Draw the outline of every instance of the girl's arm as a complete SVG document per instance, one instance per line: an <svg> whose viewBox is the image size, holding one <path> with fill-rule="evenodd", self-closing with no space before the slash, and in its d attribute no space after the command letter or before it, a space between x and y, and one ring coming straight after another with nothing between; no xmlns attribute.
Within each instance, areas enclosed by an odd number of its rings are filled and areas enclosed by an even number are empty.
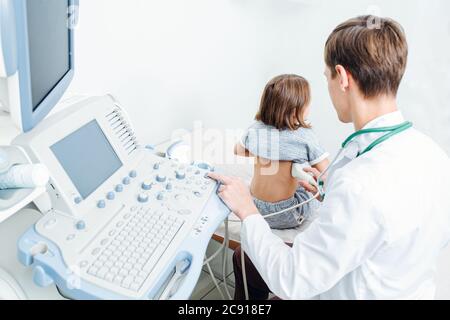
<svg viewBox="0 0 450 320"><path fill-rule="evenodd" d="M321 174L322 173L327 169L330 164L330 163L329 159L326 159L321 162L311 167L313 167L313 168L318 170Z"/></svg>
<svg viewBox="0 0 450 320"><path fill-rule="evenodd" d="M239 143L238 142L235 146L235 151L234 149L235 155L243 157L250 157L252 156L250 152L246 149Z"/></svg>

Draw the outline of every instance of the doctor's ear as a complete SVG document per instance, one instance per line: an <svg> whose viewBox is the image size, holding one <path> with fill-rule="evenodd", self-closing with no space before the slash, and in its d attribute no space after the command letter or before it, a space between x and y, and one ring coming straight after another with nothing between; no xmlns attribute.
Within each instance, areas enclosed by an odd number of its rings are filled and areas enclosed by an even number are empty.
<svg viewBox="0 0 450 320"><path fill-rule="evenodd" d="M349 87L350 79L350 75L345 68L341 65L337 65L335 68L339 82L340 89L342 92L346 92Z"/></svg>

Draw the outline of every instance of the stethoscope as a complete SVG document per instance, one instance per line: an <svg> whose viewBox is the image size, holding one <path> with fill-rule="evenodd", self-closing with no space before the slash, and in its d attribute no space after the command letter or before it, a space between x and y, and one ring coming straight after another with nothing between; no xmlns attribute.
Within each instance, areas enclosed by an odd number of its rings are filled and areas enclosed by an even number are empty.
<svg viewBox="0 0 450 320"><path fill-rule="evenodd" d="M343 153L354 139L362 135L377 133L387 133L373 142L363 151L358 153L357 158L371 151L376 147L380 145L393 137L398 135L403 132L412 128L414 123L408 121L401 124L394 126L388 127L384 127L365 129L355 132L344 141L340 150L337 155L325 171L321 173L317 180L317 186L319 190L319 196L323 199L325 196L324 186L325 184L323 178L331 169L338 161Z"/></svg>

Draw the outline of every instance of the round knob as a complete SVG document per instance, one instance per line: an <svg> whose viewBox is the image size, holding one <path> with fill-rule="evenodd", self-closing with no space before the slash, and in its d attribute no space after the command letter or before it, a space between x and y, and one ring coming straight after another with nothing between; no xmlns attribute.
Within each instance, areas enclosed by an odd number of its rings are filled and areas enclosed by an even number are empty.
<svg viewBox="0 0 450 320"><path fill-rule="evenodd" d="M125 185L129 185L131 182L130 178L129 177L125 177L123 180L123 184Z"/></svg>
<svg viewBox="0 0 450 320"><path fill-rule="evenodd" d="M137 177L137 171L136 170L132 170L129 174L129 177L134 179L135 178Z"/></svg>
<svg viewBox="0 0 450 320"><path fill-rule="evenodd" d="M169 183L169 184L166 185L166 190L170 191L171 190L173 189L173 185Z"/></svg>
<svg viewBox="0 0 450 320"><path fill-rule="evenodd" d="M142 189L147 191L152 189L152 182L147 180L143 182L142 185Z"/></svg>
<svg viewBox="0 0 450 320"><path fill-rule="evenodd" d="M163 193L159 193L157 196L157 200L161 201L164 200L164 194Z"/></svg>
<svg viewBox="0 0 450 320"><path fill-rule="evenodd" d="M115 199L115 193L113 192L109 192L107 195L107 199L111 201Z"/></svg>
<svg viewBox="0 0 450 320"><path fill-rule="evenodd" d="M175 199L176 201L185 202L189 201L189 197L187 195L181 194L177 194L175 197Z"/></svg>
<svg viewBox="0 0 450 320"><path fill-rule="evenodd" d="M123 185L119 184L121 185L117 185L115 189L115 191L119 193L123 192L124 188Z"/></svg>
<svg viewBox="0 0 450 320"><path fill-rule="evenodd" d="M80 204L83 200L81 197L77 197L74 199L74 203L76 204Z"/></svg>
<svg viewBox="0 0 450 320"><path fill-rule="evenodd" d="M186 173L182 171L176 171L176 179L180 180L184 180L186 177Z"/></svg>
<svg viewBox="0 0 450 320"><path fill-rule="evenodd" d="M157 181L161 183L164 183L167 179L167 177L162 175L158 175L156 178Z"/></svg>
<svg viewBox="0 0 450 320"><path fill-rule="evenodd" d="M198 192L194 192L194 195L197 197L201 198L203 196L202 193Z"/></svg>
<svg viewBox="0 0 450 320"><path fill-rule="evenodd" d="M139 195L138 198L138 202L143 203L144 203L148 202L149 198L148 194L144 193L143 193Z"/></svg>
<svg viewBox="0 0 450 320"><path fill-rule="evenodd" d="M211 170L211 166L209 164L205 163L200 163L199 165L198 163L198 168L202 169L203 170Z"/></svg>
<svg viewBox="0 0 450 320"><path fill-rule="evenodd" d="M154 170L159 170L160 168L160 164L158 163L156 163L153 167Z"/></svg>
<svg viewBox="0 0 450 320"><path fill-rule="evenodd" d="M85 221L79 221L75 224L77 225L75 226L77 230L81 231L86 229L86 225Z"/></svg>
<svg viewBox="0 0 450 320"><path fill-rule="evenodd" d="M104 200L100 200L97 204L97 207L100 209L104 209L106 206L106 202Z"/></svg>

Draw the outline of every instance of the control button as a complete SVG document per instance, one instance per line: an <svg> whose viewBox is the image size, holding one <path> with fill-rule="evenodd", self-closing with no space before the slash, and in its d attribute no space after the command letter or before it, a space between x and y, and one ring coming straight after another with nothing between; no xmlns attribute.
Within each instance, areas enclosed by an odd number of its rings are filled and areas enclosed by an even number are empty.
<svg viewBox="0 0 450 320"><path fill-rule="evenodd" d="M152 189L152 182L147 180L145 181L144 181L142 185L142 189L147 191Z"/></svg>
<svg viewBox="0 0 450 320"><path fill-rule="evenodd" d="M202 190L206 190L209 188L206 186L202 186L201 188Z"/></svg>
<svg viewBox="0 0 450 320"><path fill-rule="evenodd" d="M162 175L158 175L156 178L156 180L161 183L162 183L166 182L167 178L167 177Z"/></svg>
<svg viewBox="0 0 450 320"><path fill-rule="evenodd" d="M136 170L132 170L129 174L129 177L134 179L134 178L138 177L136 176L138 175Z"/></svg>
<svg viewBox="0 0 450 320"><path fill-rule="evenodd" d="M87 261L83 261L79 264L80 268L84 269L85 268L89 265L89 262Z"/></svg>
<svg viewBox="0 0 450 320"><path fill-rule="evenodd" d="M202 198L202 193L198 192L194 192L194 194L195 196L200 198L201 196Z"/></svg>
<svg viewBox="0 0 450 320"><path fill-rule="evenodd" d="M181 215L188 215L192 214L192 211L187 209L183 209L185 210L180 210L177 212Z"/></svg>
<svg viewBox="0 0 450 320"><path fill-rule="evenodd" d="M148 202L149 198L148 194L144 193L142 193L138 196L138 200L140 203L144 203Z"/></svg>
<svg viewBox="0 0 450 320"><path fill-rule="evenodd" d="M155 147L151 145L146 145L145 148L149 150L155 150Z"/></svg>
<svg viewBox="0 0 450 320"><path fill-rule="evenodd" d="M129 177L125 177L123 180L123 184L125 185L129 185L131 182L130 178Z"/></svg>
<svg viewBox="0 0 450 320"><path fill-rule="evenodd" d="M180 180L184 180L186 177L186 173L182 171L176 171L176 179Z"/></svg>
<svg viewBox="0 0 450 320"><path fill-rule="evenodd" d="M115 236L117 232L117 230L111 230L108 235L111 237Z"/></svg>
<svg viewBox="0 0 450 320"><path fill-rule="evenodd" d="M159 170L160 168L160 164L158 163L156 163L153 167L154 170Z"/></svg>
<svg viewBox="0 0 450 320"><path fill-rule="evenodd" d="M106 202L104 200L100 200L99 202L98 200L97 207L100 209L102 209L106 208Z"/></svg>
<svg viewBox="0 0 450 320"><path fill-rule="evenodd" d="M210 165L206 163L200 163L199 165L198 163L198 168L202 169L203 170L208 170L208 171L212 169Z"/></svg>
<svg viewBox="0 0 450 320"><path fill-rule="evenodd" d="M111 201L115 199L115 197L116 197L114 192L109 192L107 195L107 199Z"/></svg>
<svg viewBox="0 0 450 320"><path fill-rule="evenodd" d="M74 240L76 236L74 234L70 234L72 235L67 236L66 240L69 241L73 241Z"/></svg>
<svg viewBox="0 0 450 320"><path fill-rule="evenodd" d="M201 173L201 171L197 170L195 173L195 175L200 175Z"/></svg>
<svg viewBox="0 0 450 320"><path fill-rule="evenodd" d="M161 201L164 200L164 194L163 193L159 193L157 196L157 200Z"/></svg>
<svg viewBox="0 0 450 320"><path fill-rule="evenodd" d="M76 197L74 200L74 203L78 205L79 204L84 200L80 197Z"/></svg>
<svg viewBox="0 0 450 320"><path fill-rule="evenodd" d="M86 225L85 221L81 221L83 220L79 221L78 221L75 226L78 231L81 231L86 229Z"/></svg>
<svg viewBox="0 0 450 320"><path fill-rule="evenodd" d="M94 256L97 256L99 253L100 255L101 249L99 248L95 248L92 252L91 254Z"/></svg>
<svg viewBox="0 0 450 320"><path fill-rule="evenodd" d="M181 194L177 194L176 196L175 194L175 199L176 201L185 202L189 201L189 197L187 195Z"/></svg>
<svg viewBox="0 0 450 320"><path fill-rule="evenodd" d="M57 220L56 219L52 219L48 221L44 224L44 227L47 229L49 229L55 226L57 222Z"/></svg>
<svg viewBox="0 0 450 320"><path fill-rule="evenodd" d="M116 186L115 190L118 194L119 193L123 192L124 188L122 184L120 184Z"/></svg>

